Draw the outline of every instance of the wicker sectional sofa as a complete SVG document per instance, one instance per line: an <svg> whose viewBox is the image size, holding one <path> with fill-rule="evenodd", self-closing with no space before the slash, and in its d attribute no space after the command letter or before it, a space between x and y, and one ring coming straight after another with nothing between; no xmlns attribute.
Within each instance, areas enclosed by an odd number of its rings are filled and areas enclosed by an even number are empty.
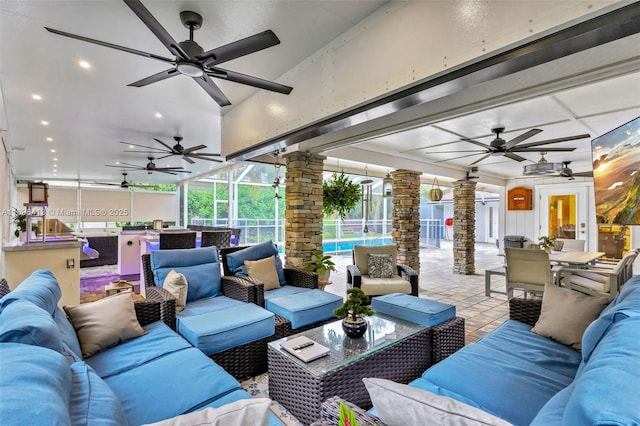
<svg viewBox="0 0 640 426"><path fill-rule="evenodd" d="M161 321L162 301L149 299L135 302L135 312L144 334L82 359L79 341L69 319L57 305L61 295L60 287L50 271L39 270L35 272L13 290L0 298L0 357L2 364L0 375L0 416L2 425L140 425L172 418L176 416L208 408L216 408L251 397L230 374L173 331L170 326ZM268 423L275 426L283 424L271 414ZM0 294L8 292L8 288L0 282ZM111 296L127 298L126 294Z"/></svg>
<svg viewBox="0 0 640 426"><path fill-rule="evenodd" d="M410 383L410 387L425 390L425 394L449 397L465 408L469 406L496 417L496 425L504 421L516 425L622 425L639 424L638 387L640 380L640 276L635 276L625 284L621 292L584 331L581 341L581 351L531 332L541 315L542 301L536 300L510 299L510 319L476 343L468 345L448 358L426 370L422 376ZM340 398L332 398L323 404L322 419L318 424L334 424L337 420ZM360 426L385 423L373 414L351 405L356 410ZM397 419L402 425L435 424L448 424L446 415L437 423L430 423L430 419L402 418L402 410L397 412ZM573 322L574 316L567 316L565 322Z"/></svg>

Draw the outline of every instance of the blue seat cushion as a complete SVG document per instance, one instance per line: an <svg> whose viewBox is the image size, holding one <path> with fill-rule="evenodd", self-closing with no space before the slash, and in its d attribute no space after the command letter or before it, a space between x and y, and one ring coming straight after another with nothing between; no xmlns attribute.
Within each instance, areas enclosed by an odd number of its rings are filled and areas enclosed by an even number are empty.
<svg viewBox="0 0 640 426"><path fill-rule="evenodd" d="M588 362L582 365L575 379L575 388L567 403L564 418L571 419L573 424L608 425L635 425L640 424L640 413L638 402L638 386L640 382L640 363L637 358L640 353L640 316L633 316L615 322L610 329L594 349Z"/></svg>
<svg viewBox="0 0 640 426"><path fill-rule="evenodd" d="M573 383L560 391L545 404L533 420L530 426L561 426L563 422L564 413L569 399L575 387L574 383Z"/></svg>
<svg viewBox="0 0 640 426"><path fill-rule="evenodd" d="M265 301L271 299L277 298L279 297L283 297L307 291L308 289L303 287L299 287L292 285L286 285L288 286L283 286L279 288L270 290L264 292L264 297Z"/></svg>
<svg viewBox="0 0 640 426"><path fill-rule="evenodd" d="M439 394L453 397L460 396L460 401L483 409L516 425L528 425L545 404L558 392L566 387L572 382L580 362L580 353L569 347L530 332L531 327L516 321L508 320L496 330L474 344L468 345L427 370L421 377L433 384L433 391Z"/></svg>
<svg viewBox="0 0 640 426"><path fill-rule="evenodd" d="M177 326L177 331L194 346L208 355L214 354L240 345L271 336L275 333L275 317L273 313L253 304L242 304L242 305L198 315L187 317L182 316Z"/></svg>
<svg viewBox="0 0 640 426"><path fill-rule="evenodd" d="M32 273L12 291L0 299L0 312L9 304L16 300L25 300L31 302L53 316L53 314L61 297L61 290L56 279L50 271L46 270L37 270Z"/></svg>
<svg viewBox="0 0 640 426"><path fill-rule="evenodd" d="M184 275L188 283L187 302L217 295L221 293L221 273L218 252L215 246L192 249L158 250L150 252L150 261L155 283L158 287L162 287L165 279L169 272L173 270Z"/></svg>
<svg viewBox="0 0 640 426"><path fill-rule="evenodd" d="M270 257L271 256L275 256L276 268L280 285L285 285L286 283L281 259L280 259L277 247L271 240L239 250L235 251L226 255L227 266L234 275L247 275L247 271L244 262L245 260L254 261Z"/></svg>
<svg viewBox="0 0 640 426"><path fill-rule="evenodd" d="M84 362L75 362L70 367L72 378L72 385L70 397L69 410L72 425L111 425L116 426L127 425L128 423L124 410L119 400L103 379L101 379L91 367Z"/></svg>
<svg viewBox="0 0 640 426"><path fill-rule="evenodd" d="M127 341L87 358L86 362L93 368L100 377L105 378L133 369L163 356L191 347L187 342L168 327L165 323L159 321L143 326L146 334L137 338Z"/></svg>
<svg viewBox="0 0 640 426"><path fill-rule="evenodd" d="M221 295L219 296L204 298L192 301L186 304L185 308L181 312L176 314L176 319L178 322L183 318L189 317L202 314L225 309L237 306L244 306L246 303Z"/></svg>
<svg viewBox="0 0 640 426"><path fill-rule="evenodd" d="M121 402L130 425L137 425L155 422L192 411L196 407L201 407L240 388L239 382L196 348L188 348L164 355L139 366L107 378L105 380Z"/></svg>
<svg viewBox="0 0 640 426"><path fill-rule="evenodd" d="M50 314L29 301L18 299L7 305L0 314L0 342L11 342L44 347L63 354L62 337L56 324Z"/></svg>
<svg viewBox="0 0 640 426"><path fill-rule="evenodd" d="M383 313L409 321L427 326L434 326L455 317L456 309L454 305L417 297L400 293L393 293L385 295L374 297L371 303L371 308L376 312Z"/></svg>
<svg viewBox="0 0 640 426"><path fill-rule="evenodd" d="M270 311L285 318L291 322L292 329L296 329L321 321L329 319L333 317L333 310L341 306L344 300L339 296L316 289L304 289L302 291L287 295L286 296L265 298L265 307Z"/></svg>
<svg viewBox="0 0 640 426"><path fill-rule="evenodd" d="M1 343L0 348L1 371L0 378L0 423L8 425L66 425L70 424L69 407L69 397L71 390L71 375L68 361L63 355L43 347L13 343Z"/></svg>

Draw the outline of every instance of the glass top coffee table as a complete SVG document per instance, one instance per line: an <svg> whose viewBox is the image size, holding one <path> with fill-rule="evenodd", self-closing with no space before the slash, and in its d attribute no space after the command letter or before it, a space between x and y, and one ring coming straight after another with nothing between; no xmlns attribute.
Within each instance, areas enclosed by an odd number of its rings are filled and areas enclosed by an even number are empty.
<svg viewBox="0 0 640 426"><path fill-rule="evenodd" d="M369 325L364 337L355 339L346 336L342 329L340 320L275 341L268 343L269 393L270 397L284 405L292 414L305 424L309 424L320 417L321 402L335 394L364 408L372 406L362 379L366 377L379 377L402 383L406 383L420 376L430 365L430 328L425 326L382 314L377 314L367 318ZM280 343L300 336L304 336L330 349L330 354L308 363L304 362L280 347Z"/></svg>

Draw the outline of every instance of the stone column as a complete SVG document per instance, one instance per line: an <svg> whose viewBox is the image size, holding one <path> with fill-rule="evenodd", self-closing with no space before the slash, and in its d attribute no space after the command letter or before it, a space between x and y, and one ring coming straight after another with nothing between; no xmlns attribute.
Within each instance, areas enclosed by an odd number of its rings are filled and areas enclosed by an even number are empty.
<svg viewBox="0 0 640 426"><path fill-rule="evenodd" d="M414 269L418 274L420 270L420 252L419 248L420 234L420 173L407 170L397 170L391 173L393 184L392 227L392 236L394 244L398 244L398 263L407 265Z"/></svg>
<svg viewBox="0 0 640 426"><path fill-rule="evenodd" d="M311 262L311 253L315 251L322 251L323 237L323 164L326 157L302 152L296 152L283 156L286 162L285 223L285 267L292 268L300 268Z"/></svg>
<svg viewBox="0 0 640 426"><path fill-rule="evenodd" d="M475 196L476 182L469 180L459 180L454 183L453 199L454 201L453 210L454 214L453 221L453 255L454 259L453 272L466 275L474 274L475 270Z"/></svg>

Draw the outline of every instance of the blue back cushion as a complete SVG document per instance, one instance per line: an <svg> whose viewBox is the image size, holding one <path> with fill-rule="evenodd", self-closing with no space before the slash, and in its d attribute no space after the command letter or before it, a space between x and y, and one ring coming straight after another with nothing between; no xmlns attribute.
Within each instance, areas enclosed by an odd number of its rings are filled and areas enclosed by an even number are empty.
<svg viewBox="0 0 640 426"><path fill-rule="evenodd" d="M227 254L226 258L229 269L234 275L248 275L244 263L245 260L253 261L275 256L276 269L280 285L286 285L282 263L278 251L277 247L270 239L269 241L258 244Z"/></svg>
<svg viewBox="0 0 640 426"><path fill-rule="evenodd" d="M103 379L99 377L93 369L84 362L78 362L71 364L72 386L70 397L69 410L72 425L105 425L121 426L129 423L121 403L114 393Z"/></svg>
<svg viewBox="0 0 640 426"><path fill-rule="evenodd" d="M71 351L78 361L82 359L82 354L76 332L62 308L57 307L54 313L53 318L60 332L65 353Z"/></svg>
<svg viewBox="0 0 640 426"><path fill-rule="evenodd" d="M23 300L17 300L4 308L0 315L0 342L11 342L44 347L60 353L63 353L62 338L58 328L51 315L29 301Z"/></svg>
<svg viewBox="0 0 640 426"><path fill-rule="evenodd" d="M12 291L0 299L0 312L9 304L16 300L26 300L34 304L52 315L57 307L57 304L61 297L61 290L56 279L50 271L46 270L36 270Z"/></svg>
<svg viewBox="0 0 640 426"><path fill-rule="evenodd" d="M172 269L184 275L188 284L187 302L217 295L221 293L221 274L218 253L216 246L201 248L151 251L150 260L156 286L162 287L166 277Z"/></svg>
<svg viewBox="0 0 640 426"><path fill-rule="evenodd" d="M0 423L8 425L71 425L69 414L69 398L71 386L71 376L68 362L64 356L43 347L13 343L2 343L0 347L0 358L2 362L0 378Z"/></svg>

